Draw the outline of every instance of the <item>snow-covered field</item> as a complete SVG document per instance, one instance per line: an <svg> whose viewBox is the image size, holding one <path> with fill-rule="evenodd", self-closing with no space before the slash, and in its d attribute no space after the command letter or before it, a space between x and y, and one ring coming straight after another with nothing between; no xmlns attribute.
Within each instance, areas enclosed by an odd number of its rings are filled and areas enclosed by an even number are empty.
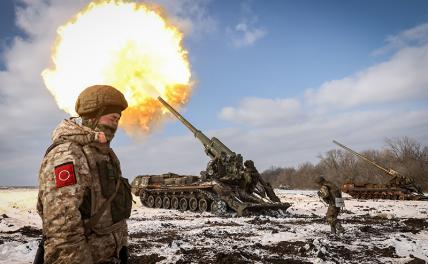
<svg viewBox="0 0 428 264"><path fill-rule="evenodd" d="M141 207L138 197L129 221L130 239L131 263L311 263L428 263L428 201L418 201L359 200L345 197L346 208L340 216L347 233L338 237L329 235L329 227L323 219L326 208L318 199L314 191L275 190L282 201L292 203L286 214L280 217L257 216L247 217L220 217L207 213L202 214ZM32 263L41 234L41 222L35 210L37 189L1 189L0 194L0 263Z"/></svg>

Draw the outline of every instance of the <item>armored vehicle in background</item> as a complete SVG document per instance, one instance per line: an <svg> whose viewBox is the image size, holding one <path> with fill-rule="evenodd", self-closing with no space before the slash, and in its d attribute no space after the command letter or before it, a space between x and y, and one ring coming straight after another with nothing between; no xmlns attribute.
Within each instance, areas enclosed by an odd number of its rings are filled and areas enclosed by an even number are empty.
<svg viewBox="0 0 428 264"><path fill-rule="evenodd" d="M428 196L425 196L420 187L416 184L412 178L400 174L396 171L392 169L387 169L362 155L334 140L333 143L350 152L383 172L392 178L387 183L383 184L375 184L371 183L361 184L350 182L345 183L341 188L342 192L346 193L355 198L368 199L381 199L404 200L428 200Z"/></svg>
<svg viewBox="0 0 428 264"><path fill-rule="evenodd" d="M203 212L208 211L220 215L229 211L236 212L238 216L242 216L254 214L275 214L286 210L291 204L282 202L275 194L270 184L262 179L251 160L243 161L242 156L232 151L219 140L214 137L210 139L191 124L165 101L159 96L159 101L178 119L187 127L202 144L206 153L210 158L206 170L202 171L200 176L186 175L179 175L172 173L168 173L160 175L141 175L136 177L131 184L134 195L139 196L143 205L149 207L197 211Z"/></svg>

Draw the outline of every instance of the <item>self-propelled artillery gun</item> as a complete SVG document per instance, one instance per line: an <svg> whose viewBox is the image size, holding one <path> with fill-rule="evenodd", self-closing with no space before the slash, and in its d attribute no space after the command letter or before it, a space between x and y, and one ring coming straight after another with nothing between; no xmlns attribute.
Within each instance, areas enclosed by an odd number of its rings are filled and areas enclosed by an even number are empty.
<svg viewBox="0 0 428 264"><path fill-rule="evenodd" d="M144 206L158 208L198 211L202 212L207 211L220 215L230 212L236 212L238 216L257 214L276 214L284 211L291 205L287 203L282 203L269 183L263 180L251 160L243 161L242 155L236 153L231 150L218 139L214 137L210 139L203 133L191 124L170 105L159 96L159 101L179 120L187 127L202 144L207 155L210 159L205 170L200 172L200 176L188 175L178 175L174 173L168 173L160 175L141 175L136 177L132 183L132 191L135 195L140 197L141 202Z"/></svg>
<svg viewBox="0 0 428 264"><path fill-rule="evenodd" d="M381 199L404 200L428 200L428 196L425 196L420 187L415 183L413 179L407 176L399 174L398 172L392 169L387 169L383 167L357 152L334 140L333 143L348 151L384 173L391 178L385 184L377 184L371 183L359 184L352 182L347 182L341 186L342 192L346 193L355 198L368 199Z"/></svg>

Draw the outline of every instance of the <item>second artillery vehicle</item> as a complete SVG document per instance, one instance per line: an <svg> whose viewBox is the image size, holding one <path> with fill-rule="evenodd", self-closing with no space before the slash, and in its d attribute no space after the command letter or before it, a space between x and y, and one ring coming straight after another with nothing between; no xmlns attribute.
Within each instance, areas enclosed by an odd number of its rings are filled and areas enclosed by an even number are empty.
<svg viewBox="0 0 428 264"><path fill-rule="evenodd" d="M375 184L371 183L361 184L350 182L345 183L342 187L342 192L346 193L356 198L369 199L381 199L404 200L428 200L428 197L424 195L420 187L416 184L412 178L400 174L396 171L392 169L387 169L362 155L334 140L333 143L350 152L386 174L391 177L387 183L383 184Z"/></svg>
<svg viewBox="0 0 428 264"><path fill-rule="evenodd" d="M209 211L220 215L230 211L236 212L238 216L253 214L270 214L285 211L291 204L281 202L275 194L270 184L262 179L251 160L243 161L242 155L234 153L218 139L214 137L210 139L199 130L198 130L165 101L159 96L159 101L178 119L187 127L202 144L206 153L210 158L206 170L202 171L200 176L186 175L179 175L172 173L168 173L160 175L141 175L136 177L132 183L132 192L139 197L143 205L150 207L198 211Z"/></svg>

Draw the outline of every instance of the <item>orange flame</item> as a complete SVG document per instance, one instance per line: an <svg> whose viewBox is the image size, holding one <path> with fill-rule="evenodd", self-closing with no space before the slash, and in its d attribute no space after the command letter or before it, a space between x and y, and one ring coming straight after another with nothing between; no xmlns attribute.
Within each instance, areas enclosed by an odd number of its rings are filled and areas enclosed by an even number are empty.
<svg viewBox="0 0 428 264"><path fill-rule="evenodd" d="M187 52L182 45L183 34L169 22L159 11L151 10L143 4L131 3L123 1L98 1L88 5L64 25L58 29L58 35L52 55L53 67L43 70L42 75L46 86L53 95L59 107L71 115L75 115L74 105L79 93L87 87L96 84L105 84L112 85L123 93L128 101L129 107L122 114L120 125L130 135L144 134L150 132L163 118L167 113L162 110L162 105L156 100L157 96L161 96L176 108L186 104L191 94L192 86L190 67L187 56Z"/></svg>

